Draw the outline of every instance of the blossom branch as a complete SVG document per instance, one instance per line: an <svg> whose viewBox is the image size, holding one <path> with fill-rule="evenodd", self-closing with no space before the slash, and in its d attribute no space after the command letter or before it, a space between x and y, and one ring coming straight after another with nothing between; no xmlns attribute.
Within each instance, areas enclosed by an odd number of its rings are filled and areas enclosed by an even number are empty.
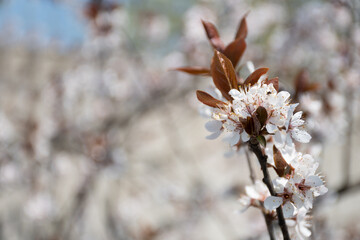
<svg viewBox="0 0 360 240"><path fill-rule="evenodd" d="M264 208L263 203L260 203L261 207L262 213L264 217L268 232L270 239L271 240L275 240L275 237L272 224L272 220L273 220L272 216L268 213L266 209ZM247 161L250 174L250 178L253 184L255 184L255 175L252 167L248 150L245 150L245 153Z"/></svg>
<svg viewBox="0 0 360 240"><path fill-rule="evenodd" d="M263 176L263 181L268 188L272 196L276 196L276 193L273 187L273 186L267 167L267 155L265 155L261 148L257 139L255 138L251 138L249 142L249 147L254 153L257 157L261 167L264 177ZM278 218L279 225L281 229L283 236L284 240L290 240L289 232L288 231L283 212L281 205L276 210Z"/></svg>

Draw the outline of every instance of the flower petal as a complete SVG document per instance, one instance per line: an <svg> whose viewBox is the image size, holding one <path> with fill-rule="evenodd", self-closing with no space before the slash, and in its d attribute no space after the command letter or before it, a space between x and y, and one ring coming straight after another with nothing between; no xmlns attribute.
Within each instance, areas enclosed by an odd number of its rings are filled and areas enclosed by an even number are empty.
<svg viewBox="0 0 360 240"><path fill-rule="evenodd" d="M255 186L246 186L245 189L245 191L247 195L248 196L253 199L258 199L260 198L260 194L258 193L254 187Z"/></svg>
<svg viewBox="0 0 360 240"><path fill-rule="evenodd" d="M305 185L312 187L317 187L323 185L323 182L320 177L315 175L310 175L312 176L308 176L305 181Z"/></svg>
<svg viewBox="0 0 360 240"><path fill-rule="evenodd" d="M220 136L221 132L222 131L217 131L219 132L215 132L207 136L206 135L206 139L212 140L218 138Z"/></svg>
<svg viewBox="0 0 360 240"><path fill-rule="evenodd" d="M302 115L302 111L300 111L296 113L292 116L291 121L291 126L294 127L302 126L305 122L305 121L301 119Z"/></svg>
<svg viewBox="0 0 360 240"><path fill-rule="evenodd" d="M241 138L243 142L245 142L249 141L250 137L244 130L241 134Z"/></svg>
<svg viewBox="0 0 360 240"><path fill-rule="evenodd" d="M292 200L297 208L301 208L304 204L304 198L301 196L297 194L294 194L292 198Z"/></svg>
<svg viewBox="0 0 360 240"><path fill-rule="evenodd" d="M240 134L238 132L234 132L233 135L229 140L230 145L233 146L237 144L239 142L240 138Z"/></svg>
<svg viewBox="0 0 360 240"><path fill-rule="evenodd" d="M315 197L325 194L327 191L328 193L328 188L327 188L323 185L322 184L319 188L318 186L314 192L314 196L317 196Z"/></svg>
<svg viewBox="0 0 360 240"><path fill-rule="evenodd" d="M264 202L264 206L266 209L273 210L277 208L282 204L283 200L281 197L270 196L266 198Z"/></svg>
<svg viewBox="0 0 360 240"><path fill-rule="evenodd" d="M299 142L306 143L308 143L309 142L311 138L310 134L308 134L305 130L301 130L297 128L294 128L291 132L291 134L292 138Z"/></svg>
<svg viewBox="0 0 360 240"><path fill-rule="evenodd" d="M290 97L290 93L286 91L282 91L277 94L277 99L278 97L279 101L284 102Z"/></svg>
<svg viewBox="0 0 360 240"><path fill-rule="evenodd" d="M220 130L222 126L222 122L221 121L217 121L214 120L206 122L205 127L209 132L216 132Z"/></svg>
<svg viewBox="0 0 360 240"><path fill-rule="evenodd" d="M276 133L274 132L278 129L276 125L269 123L266 125L266 130L270 133Z"/></svg>
<svg viewBox="0 0 360 240"><path fill-rule="evenodd" d="M283 205L283 209L284 217L286 218L290 218L294 216L295 208L292 203L290 203L289 201L287 202Z"/></svg>

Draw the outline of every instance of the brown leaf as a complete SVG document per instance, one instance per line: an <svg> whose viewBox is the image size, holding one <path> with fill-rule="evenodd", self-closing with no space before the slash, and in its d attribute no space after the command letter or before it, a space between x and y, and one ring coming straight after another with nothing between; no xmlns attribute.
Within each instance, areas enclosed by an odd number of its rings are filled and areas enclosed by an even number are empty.
<svg viewBox="0 0 360 240"><path fill-rule="evenodd" d="M278 176L282 177L288 174L290 174L291 167L286 161L283 157L281 153L276 147L277 146L273 145L273 156L276 169L275 167L275 169L278 175Z"/></svg>
<svg viewBox="0 0 360 240"><path fill-rule="evenodd" d="M299 97L297 96L303 92L304 92L305 88L309 81L309 76L308 72L303 69L301 70L300 70L296 77L295 82L295 97Z"/></svg>
<svg viewBox="0 0 360 240"><path fill-rule="evenodd" d="M256 115L253 115L252 118L254 128L253 131L253 135L258 136L260 132L261 128L261 124L259 120Z"/></svg>
<svg viewBox="0 0 360 240"><path fill-rule="evenodd" d="M273 87L277 90L275 91L279 91L279 81L278 77L277 77L270 79L266 79L265 82L265 84L270 85L268 84L273 84Z"/></svg>
<svg viewBox="0 0 360 240"><path fill-rule="evenodd" d="M260 68L258 69L257 69L252 73L248 76L243 85L245 86L248 85L252 86L253 85L257 83L257 82L260 78L260 77L268 72L269 68Z"/></svg>
<svg viewBox="0 0 360 240"><path fill-rule="evenodd" d="M256 109L256 115L258 120L259 120L261 128L264 126L268 118L268 114L266 109L264 107L260 106Z"/></svg>
<svg viewBox="0 0 360 240"><path fill-rule="evenodd" d="M216 50L215 49L214 54L211 66L211 74L215 85L220 91L225 98L230 101L232 100L231 96L229 95L229 91L232 89L238 89L237 80L234 68L230 60L223 54Z"/></svg>
<svg viewBox="0 0 360 240"><path fill-rule="evenodd" d="M202 23L204 27L208 38L212 46L217 50L222 52L223 51L225 47L223 42L222 41L216 28L212 23L202 20Z"/></svg>
<svg viewBox="0 0 360 240"><path fill-rule="evenodd" d="M246 48L246 43L244 39L243 38L239 38L237 39L236 39L232 42L225 48L224 53L230 60L235 68L243 55L244 52Z"/></svg>
<svg viewBox="0 0 360 240"><path fill-rule="evenodd" d="M247 133L251 136L258 136L261 128L260 123L256 115L251 116L253 117L248 117L245 119L240 119L240 121L243 127L246 132Z"/></svg>
<svg viewBox="0 0 360 240"><path fill-rule="evenodd" d="M248 11L242 18L239 25L237 32L235 36L235 39L241 38L244 39L246 38L248 33L247 24L246 18L249 13Z"/></svg>
<svg viewBox="0 0 360 240"><path fill-rule="evenodd" d="M210 69L202 67L182 67L178 68L172 69L173 70L184 72L192 75L209 75L210 77Z"/></svg>
<svg viewBox="0 0 360 240"><path fill-rule="evenodd" d="M225 105L225 103L213 97L209 94L205 92L198 90L196 93L198 100L204 104L209 106L211 107L218 108Z"/></svg>
<svg viewBox="0 0 360 240"><path fill-rule="evenodd" d="M247 119L242 121L241 122L245 131L251 136L254 134L254 130L255 126L254 127L254 122L251 117L247 117Z"/></svg>
<svg viewBox="0 0 360 240"><path fill-rule="evenodd" d="M320 88L320 84L316 83L309 83L310 77L308 72L304 69L303 69L301 70L300 70L296 77L295 82L295 99L299 97L300 94L306 92L310 91L314 91Z"/></svg>
<svg viewBox="0 0 360 240"><path fill-rule="evenodd" d="M311 91L315 91L319 89L321 85L318 83L309 83L305 86L304 91L306 92Z"/></svg>

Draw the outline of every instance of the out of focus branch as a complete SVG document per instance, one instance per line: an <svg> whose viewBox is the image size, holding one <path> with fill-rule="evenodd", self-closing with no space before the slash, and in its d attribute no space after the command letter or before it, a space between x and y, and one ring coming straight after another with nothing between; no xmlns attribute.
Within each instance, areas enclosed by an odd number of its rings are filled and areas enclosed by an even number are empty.
<svg viewBox="0 0 360 240"><path fill-rule="evenodd" d="M340 188L335 192L338 194L339 198L340 197L346 194L351 192L360 190L360 180L359 182L352 184L347 185Z"/></svg>

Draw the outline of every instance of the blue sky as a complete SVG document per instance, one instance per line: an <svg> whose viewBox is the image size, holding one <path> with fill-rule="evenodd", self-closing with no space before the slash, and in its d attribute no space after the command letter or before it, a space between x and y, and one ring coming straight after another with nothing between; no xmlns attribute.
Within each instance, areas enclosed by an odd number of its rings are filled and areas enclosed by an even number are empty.
<svg viewBox="0 0 360 240"><path fill-rule="evenodd" d="M0 6L0 29L1 31L8 28L10 23L12 27L16 38L21 39L27 36L29 32L36 32L40 39L41 44L46 44L53 39L55 39L63 46L69 46L76 45L82 42L86 31L84 21L81 16L82 10L81 6L84 0L73 0L71 4L65 3L61 1L43 0L3 0L3 2Z"/></svg>

